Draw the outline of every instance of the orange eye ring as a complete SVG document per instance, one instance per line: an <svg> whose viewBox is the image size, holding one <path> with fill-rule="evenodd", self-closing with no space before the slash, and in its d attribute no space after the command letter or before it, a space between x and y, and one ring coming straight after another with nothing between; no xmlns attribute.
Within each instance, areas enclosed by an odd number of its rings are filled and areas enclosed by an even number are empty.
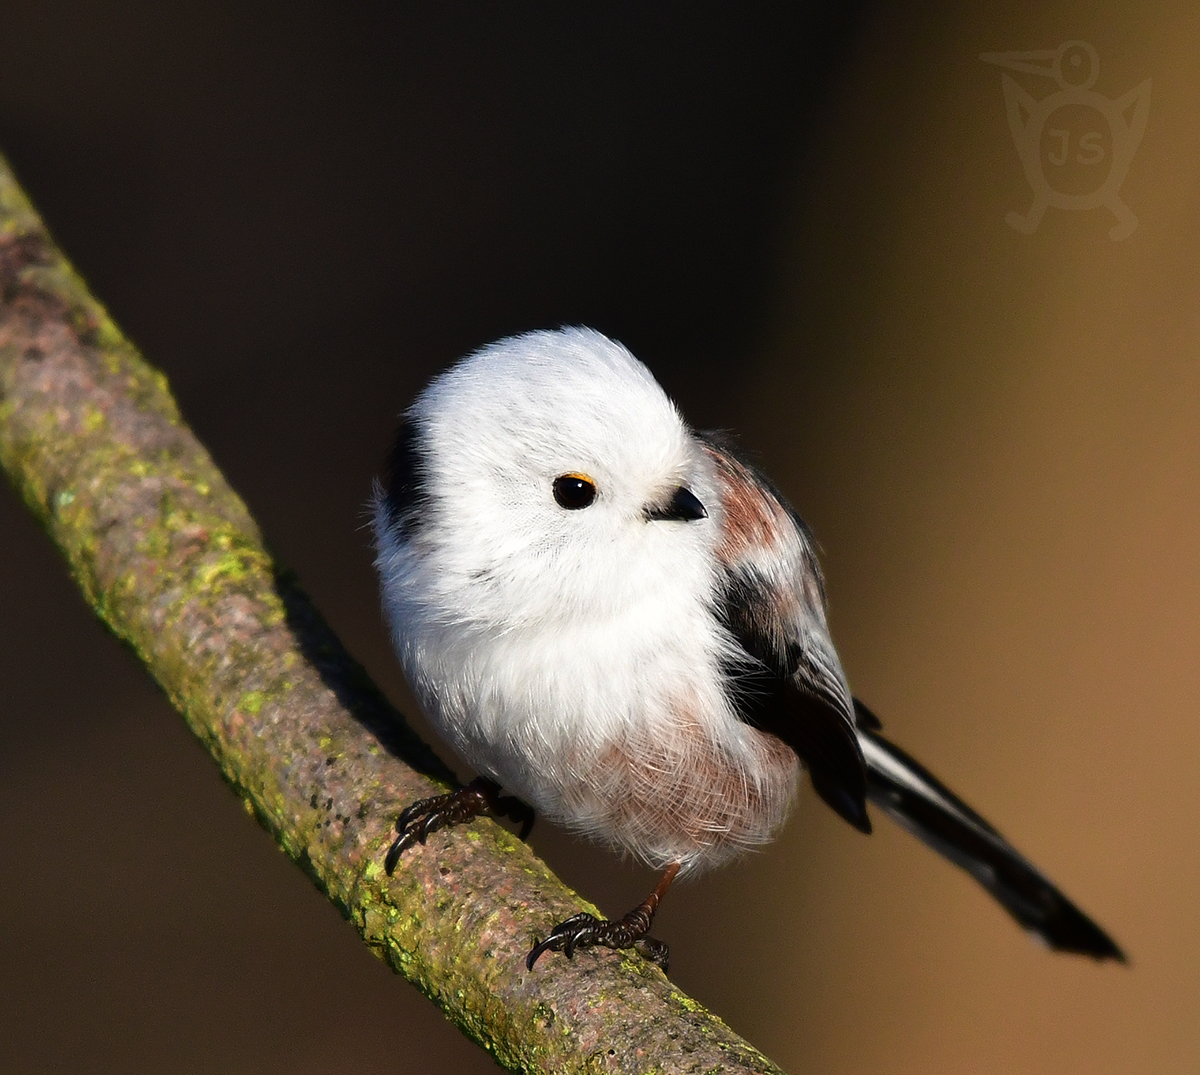
<svg viewBox="0 0 1200 1075"><path fill-rule="evenodd" d="M597 493L595 482L589 476L575 472L569 472L556 478L553 483L553 495L560 507L569 510L579 510L590 506L595 500Z"/></svg>

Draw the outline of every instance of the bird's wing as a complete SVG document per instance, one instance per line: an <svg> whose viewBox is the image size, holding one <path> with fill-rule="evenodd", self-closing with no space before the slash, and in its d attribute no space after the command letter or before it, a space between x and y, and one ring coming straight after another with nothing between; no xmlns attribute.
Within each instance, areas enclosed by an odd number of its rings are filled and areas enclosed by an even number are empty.
<svg viewBox="0 0 1200 1075"><path fill-rule="evenodd" d="M871 831L865 804L868 799L937 852L967 871L1021 924L1053 948L1124 961L1121 949L985 820L916 761L882 736L880 721L866 705L851 697L827 628L823 585L811 535L771 485L719 440L706 442L722 484L723 534L717 551L723 574L717 613L748 659L728 672L732 696L741 718L788 743L804 761L818 794L839 814L862 831Z"/></svg>
<svg viewBox="0 0 1200 1075"><path fill-rule="evenodd" d="M835 811L862 832L872 831L866 809L866 767L857 735L853 703L825 622L824 588L811 536L783 499L757 471L708 434L704 446L715 464L722 494L722 537L717 550L722 571L716 613L747 657L726 671L735 708L744 721L785 741L803 761L816 791Z"/></svg>

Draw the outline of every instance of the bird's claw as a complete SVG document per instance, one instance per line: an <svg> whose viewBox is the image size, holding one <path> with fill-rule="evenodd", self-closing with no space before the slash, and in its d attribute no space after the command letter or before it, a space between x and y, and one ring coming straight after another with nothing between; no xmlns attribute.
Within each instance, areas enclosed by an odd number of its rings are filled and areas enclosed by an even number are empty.
<svg viewBox="0 0 1200 1075"><path fill-rule="evenodd" d="M504 816L521 824L521 840L527 839L535 818L533 809L515 797L499 795L499 786L486 778L478 778L469 784L455 791L414 801L400 813L396 822L397 835L385 858L385 871L391 877L401 855L415 844L425 844L428 836L444 827L461 824L483 814Z"/></svg>
<svg viewBox="0 0 1200 1075"><path fill-rule="evenodd" d="M460 792L452 792L415 801L402 811L396 821L397 836L390 848L385 859L385 869L388 876L392 875L401 855L416 843L424 844L431 833L448 824L455 823L451 815L459 811L453 811L454 799Z"/></svg>
<svg viewBox="0 0 1200 1075"><path fill-rule="evenodd" d="M581 912L560 923L553 929L548 937L534 946L529 953L526 960L527 969L531 971L538 958L547 951L563 951L568 958L572 957L577 946L590 930L601 924L601 920L586 912Z"/></svg>
<svg viewBox="0 0 1200 1075"><path fill-rule="evenodd" d="M615 921L602 920L587 912L581 912L558 924L547 938L534 946L526 958L527 969L531 970L541 955L548 951L561 951L571 959L576 949L597 946L603 946L619 950L635 947L645 956L665 971L669 965L669 948L665 943L647 935L649 924L632 914Z"/></svg>

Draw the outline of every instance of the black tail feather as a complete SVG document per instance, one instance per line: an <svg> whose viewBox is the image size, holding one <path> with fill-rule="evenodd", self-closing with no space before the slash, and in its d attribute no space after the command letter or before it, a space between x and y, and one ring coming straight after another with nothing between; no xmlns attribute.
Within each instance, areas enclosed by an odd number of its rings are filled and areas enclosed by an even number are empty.
<svg viewBox="0 0 1200 1075"><path fill-rule="evenodd" d="M861 725L857 731L868 771L868 799L928 845L971 874L1025 928L1041 937L1052 948L1125 963L1127 957L1110 937L1067 898L988 823L910 756L884 739L878 731Z"/></svg>

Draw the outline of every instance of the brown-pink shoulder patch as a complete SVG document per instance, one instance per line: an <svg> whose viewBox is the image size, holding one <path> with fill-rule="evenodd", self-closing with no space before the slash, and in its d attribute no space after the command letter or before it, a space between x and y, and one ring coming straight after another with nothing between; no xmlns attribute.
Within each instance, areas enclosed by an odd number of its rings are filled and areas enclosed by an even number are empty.
<svg viewBox="0 0 1200 1075"><path fill-rule="evenodd" d="M717 553L726 564L733 564L751 549L776 547L783 537L783 528L788 520L786 511L776 498L761 486L745 466L710 445L704 449L715 464L722 491L724 515L722 540Z"/></svg>

